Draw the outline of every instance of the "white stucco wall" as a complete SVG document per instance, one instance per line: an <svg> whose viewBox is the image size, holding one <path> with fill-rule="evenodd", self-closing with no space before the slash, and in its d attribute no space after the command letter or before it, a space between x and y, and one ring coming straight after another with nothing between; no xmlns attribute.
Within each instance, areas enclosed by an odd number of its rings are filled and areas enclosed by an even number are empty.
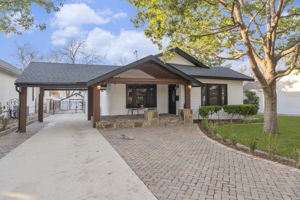
<svg viewBox="0 0 300 200"><path fill-rule="evenodd" d="M16 90L15 91L15 87L14 83L17 78L17 76L14 76L0 70L0 103L2 106L6 106L6 103L11 99L18 98L18 94Z"/></svg>
<svg viewBox="0 0 300 200"><path fill-rule="evenodd" d="M100 99L101 115L105 116L106 115L126 115L128 114L128 110L126 107L126 85L124 84L108 84L106 90L100 92ZM157 109L159 113L168 113L168 85L157 85Z"/></svg>
<svg viewBox="0 0 300 200"><path fill-rule="evenodd" d="M197 79L203 83L218 84L227 84L227 85L228 105L243 104L243 81L235 80L227 80L209 79Z"/></svg>

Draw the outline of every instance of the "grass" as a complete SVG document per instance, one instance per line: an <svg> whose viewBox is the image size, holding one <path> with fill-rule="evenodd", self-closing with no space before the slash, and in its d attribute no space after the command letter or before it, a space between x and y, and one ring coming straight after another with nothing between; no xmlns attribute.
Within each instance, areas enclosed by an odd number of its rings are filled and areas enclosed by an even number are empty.
<svg viewBox="0 0 300 200"><path fill-rule="evenodd" d="M295 159L296 156L295 151L296 149L300 149L300 117L290 116L278 116L279 130L280 134L273 136L278 142L277 150L276 154L287 157ZM251 123L247 124L242 124L222 125L217 127L217 133L226 138L232 137L232 135L236 135L237 142L246 146L249 146L250 142L255 138L258 138L257 149L267 151L267 145L269 140L269 136L263 133L263 123ZM258 115L254 117L260 120L257 121L263 121L263 115Z"/></svg>

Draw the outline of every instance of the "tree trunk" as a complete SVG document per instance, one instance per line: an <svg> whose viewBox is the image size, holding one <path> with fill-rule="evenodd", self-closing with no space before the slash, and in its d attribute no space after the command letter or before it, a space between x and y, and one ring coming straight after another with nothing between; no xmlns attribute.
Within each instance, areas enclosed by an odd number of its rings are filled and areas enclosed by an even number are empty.
<svg viewBox="0 0 300 200"><path fill-rule="evenodd" d="M265 104L264 111L264 133L267 134L274 134L278 133L277 113L277 100L276 85L276 81L275 81L269 86L270 88L270 90L264 90L264 106Z"/></svg>

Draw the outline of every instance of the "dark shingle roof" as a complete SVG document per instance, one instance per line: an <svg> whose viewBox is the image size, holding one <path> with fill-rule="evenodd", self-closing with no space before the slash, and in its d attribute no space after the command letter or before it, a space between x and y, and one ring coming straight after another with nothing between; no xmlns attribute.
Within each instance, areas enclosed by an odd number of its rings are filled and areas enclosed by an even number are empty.
<svg viewBox="0 0 300 200"><path fill-rule="evenodd" d="M254 79L250 77L238 72L228 68L222 67L213 67L203 68L191 66L174 64L169 64L171 65L177 69L191 76L201 78L210 78L221 79L238 80L253 81Z"/></svg>
<svg viewBox="0 0 300 200"><path fill-rule="evenodd" d="M120 67L121 66L97 65L77 64L57 63L35 62L31 62L28 66L23 72L20 77L16 80L16 84L68 84L83 83L87 83L88 81L97 77L100 75L103 75Z"/></svg>
<svg viewBox="0 0 300 200"><path fill-rule="evenodd" d="M4 71L10 74L15 76L19 76L22 72L22 70L17 68L1 59L0 60L0 70Z"/></svg>

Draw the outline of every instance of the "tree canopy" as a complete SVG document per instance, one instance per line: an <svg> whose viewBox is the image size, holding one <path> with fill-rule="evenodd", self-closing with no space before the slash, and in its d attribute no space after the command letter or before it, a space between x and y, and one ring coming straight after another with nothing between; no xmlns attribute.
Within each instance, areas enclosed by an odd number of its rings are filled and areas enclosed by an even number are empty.
<svg viewBox="0 0 300 200"><path fill-rule="evenodd" d="M193 54L199 58L204 62L213 65L221 63L227 60L237 60L247 56L249 65L253 73L262 86L265 97L265 118L264 131L267 133L274 133L278 132L277 125L277 109L276 80L290 73L296 68L300 67L300 11L299 4L293 0L179 0L127 0L139 9L136 16L132 21L136 26L144 28L145 35L161 48L167 43L166 49L178 46Z"/></svg>
<svg viewBox="0 0 300 200"><path fill-rule="evenodd" d="M26 0L0 0L0 31L6 34L14 33L15 34L21 34L24 30L28 30L35 27L41 30L45 29L46 25L43 23L36 23L36 22L32 13L32 9L33 3L45 9L46 12L49 13L53 11L58 11L61 5L60 0Z"/></svg>
<svg viewBox="0 0 300 200"><path fill-rule="evenodd" d="M260 58L263 58L265 53L270 50L272 55L276 55L276 62L295 51L296 46L299 46L300 16L300 10L293 0L214 0L183 0L129 0L135 7L139 9L135 19L132 20L137 27L144 27L146 36L150 38L154 43L161 47L165 41L169 41L167 48L177 46L184 47L188 51L199 57L203 62L221 63L225 60L236 60L241 58L246 55L245 43L242 38L241 28L246 29L250 44Z"/></svg>

